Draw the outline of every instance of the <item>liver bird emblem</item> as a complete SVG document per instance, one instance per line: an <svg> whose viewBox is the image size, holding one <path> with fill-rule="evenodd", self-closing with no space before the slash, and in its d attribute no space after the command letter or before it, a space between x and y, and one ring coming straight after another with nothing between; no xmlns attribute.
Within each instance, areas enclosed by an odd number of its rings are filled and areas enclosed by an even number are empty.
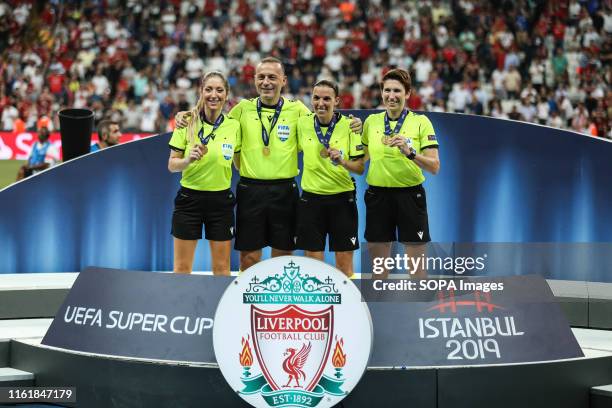
<svg viewBox="0 0 612 408"><path fill-rule="evenodd" d="M291 382L295 381L296 385L293 387L301 387L299 382L301 376L304 381L307 377L302 369L306 362L311 349L311 344L309 341L308 346L304 343L299 351L294 348L287 348L285 353L282 355L287 356L283 362L282 366L284 371L288 374L289 378L288 382L283 387L289 387Z"/></svg>

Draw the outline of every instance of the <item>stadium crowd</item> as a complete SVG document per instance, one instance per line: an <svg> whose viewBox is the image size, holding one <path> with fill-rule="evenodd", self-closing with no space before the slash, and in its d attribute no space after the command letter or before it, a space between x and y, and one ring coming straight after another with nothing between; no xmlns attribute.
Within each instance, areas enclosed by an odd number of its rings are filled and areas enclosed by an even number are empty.
<svg viewBox="0 0 612 408"><path fill-rule="evenodd" d="M408 105L413 110L461 112L532 122L612 139L610 121L612 114L611 66L612 50L612 3L608 1L463 0L443 1L357 0L244 0L232 1L210 0L138 1L134 0L36 1L0 0L0 130L18 130L57 126L56 112L65 107L87 107L95 111L96 121L110 119L121 123L124 131L158 132L172 129L174 114L194 105L197 89L196 83L204 71L219 70L228 76L232 91L229 109L241 98L254 96L253 77L257 61L270 54L283 60L288 68L287 94L308 104L312 85L317 79L332 78L340 83L340 109L382 107L378 80L393 66L410 69L415 86Z"/></svg>

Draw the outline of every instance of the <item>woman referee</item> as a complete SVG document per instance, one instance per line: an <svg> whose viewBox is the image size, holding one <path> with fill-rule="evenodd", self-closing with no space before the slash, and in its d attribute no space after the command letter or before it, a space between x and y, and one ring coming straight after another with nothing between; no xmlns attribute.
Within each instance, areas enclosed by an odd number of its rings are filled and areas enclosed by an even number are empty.
<svg viewBox="0 0 612 408"><path fill-rule="evenodd" d="M409 73L401 69L392 69L384 75L381 84L382 100L387 111L371 115L365 120L362 140L366 153L366 158L370 163L366 180L369 186L365 194L366 214L366 224L365 235L371 258L390 256L391 242L397 240L405 244L407 256L418 257L425 252L425 243L430 241L425 191L422 185L425 179L422 169L436 175L440 167L438 152L438 142L432 124L425 115L417 114L406 109L405 105L411 91L411 79ZM426 273L424 268L410 272L418 277L424 277ZM385 271L382 277L386 277L389 271Z"/></svg>
<svg viewBox="0 0 612 408"><path fill-rule="evenodd" d="M329 235L329 250L335 252L336 267L349 277L353 275L353 251L359 248L358 235L358 220L354 184L349 172L362 174L364 170L364 154L359 135L350 130L350 120L334 110L339 101L337 85L333 81L322 80L314 84L311 101L315 113L299 118L297 127L298 150L303 151L304 168L301 183L303 193L298 203L296 237L296 248L305 250L306 255L323 261L327 235Z"/></svg>
<svg viewBox="0 0 612 408"><path fill-rule="evenodd" d="M229 275L231 243L234 233L234 212L235 198L230 188L232 172L232 161L234 154L240 151L241 142L240 123L223 115L222 110L228 98L229 88L227 79L220 72L209 72L203 76L201 83L200 96L196 106L189 112L187 128L175 129L169 144L171 149L168 167L171 172L182 171L181 186L176 196L172 222L172 234L174 238L174 273L191 273L197 241L202 238L202 226L205 226L205 238L209 241L213 273L217 275Z"/></svg>

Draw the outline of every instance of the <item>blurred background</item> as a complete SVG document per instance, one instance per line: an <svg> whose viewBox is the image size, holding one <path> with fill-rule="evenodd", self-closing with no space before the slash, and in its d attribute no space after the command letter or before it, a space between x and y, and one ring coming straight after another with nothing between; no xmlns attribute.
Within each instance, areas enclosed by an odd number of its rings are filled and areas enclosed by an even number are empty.
<svg viewBox="0 0 612 408"><path fill-rule="evenodd" d="M228 76L233 91L227 110L241 98L254 96L253 77L258 60L271 54L284 60L288 79L286 96L302 100L310 107L310 87L317 79L332 78L340 83L340 108L372 109L381 105L378 81L385 72L394 67L409 68L415 86L407 104L414 110L467 113L530 122L612 139L610 123L611 112L612 1L484 1L478 0L436 1L361 0L357 1L201 0L151 1L0 1L0 188L14 181L17 169L29 155L39 129L46 126L51 132L51 140L59 144L57 112L65 107L88 108L94 112L96 124L106 118L121 123L122 142L174 129L173 114L194 105L199 77L208 70L220 70Z"/></svg>

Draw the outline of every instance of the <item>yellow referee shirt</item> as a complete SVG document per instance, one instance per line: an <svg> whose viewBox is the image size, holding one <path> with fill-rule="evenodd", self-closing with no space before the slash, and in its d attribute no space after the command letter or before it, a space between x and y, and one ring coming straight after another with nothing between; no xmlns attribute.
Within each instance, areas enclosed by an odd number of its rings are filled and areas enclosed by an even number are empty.
<svg viewBox="0 0 612 408"><path fill-rule="evenodd" d="M369 185L381 187L410 187L423 183L425 178L420 167L410 160L396 147L391 147L383 144L382 139L384 135L385 127L384 120L385 112L370 115L365 121L363 128L362 143L367 146L370 158L369 168L366 180ZM439 146L432 124L426 116L409 111L399 133L402 137L409 138L413 148L420 154L425 148ZM394 129L397 121L390 121L390 128Z"/></svg>
<svg viewBox="0 0 612 408"><path fill-rule="evenodd" d="M210 138L207 145L208 151L201 159L193 162L182 172L181 185L187 188L203 191L219 191L229 189L231 184L232 170L232 160L234 153L240 152L241 140L241 128L239 122L226 116L221 124L214 133L214 137ZM187 127L174 130L169 144L171 149L184 152L184 157L188 157L195 144L202 144L198 137L198 130L204 125L203 137L209 136L214 126L206 121L203 125L198 117L193 136L193 143L188 140Z"/></svg>
<svg viewBox="0 0 612 408"><path fill-rule="evenodd" d="M304 169L301 181L302 190L312 193L324 195L334 194L354 190L354 186L349 171L340 165L334 165L328 157L322 158L320 152L324 147L320 142L317 136L314 125L314 113L299 118L297 130L298 134L298 149L303 152ZM350 128L350 120L341 115L335 127L329 143L330 147L341 151L345 160L353 159L365 156L360 135L353 133ZM328 128L321 126L322 135L326 134Z"/></svg>
<svg viewBox="0 0 612 408"><path fill-rule="evenodd" d="M269 127L275 112L274 107L263 105L261 115L263 120L260 121L257 111L257 98L244 99L229 112L229 116L239 121L242 129L242 145L240 153L240 176L263 180L289 179L298 175L297 150L297 123L299 117L310 113L309 109L301 102L285 99L280 115L273 129ZM270 154L265 156L263 150L265 146L263 142L261 126L265 126L270 136L269 147Z"/></svg>

